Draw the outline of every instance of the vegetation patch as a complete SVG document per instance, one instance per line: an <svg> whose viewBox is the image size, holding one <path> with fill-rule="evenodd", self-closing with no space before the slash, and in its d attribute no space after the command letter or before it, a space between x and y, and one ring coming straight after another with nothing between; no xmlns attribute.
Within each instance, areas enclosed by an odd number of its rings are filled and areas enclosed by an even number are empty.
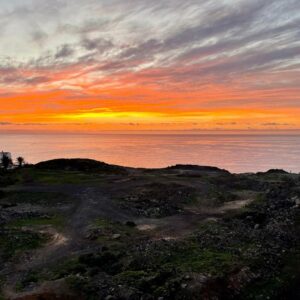
<svg viewBox="0 0 300 300"><path fill-rule="evenodd" d="M78 257L77 257L66 260L67 261L62 261L57 264L50 271L48 276L50 280L55 280L60 279L73 274L73 275L80 274L85 274L87 270L85 265L84 264L80 262Z"/></svg>
<svg viewBox="0 0 300 300"><path fill-rule="evenodd" d="M260 299L274 299L278 300L285 299L300 299L299 279L300 281L300 249L298 248L292 250L289 254L284 257L282 263L281 268L274 274L270 274L269 277L262 280L257 280L252 283L246 287L241 295L242 299L253 300L257 299L257 295L260 295Z"/></svg>
<svg viewBox="0 0 300 300"><path fill-rule="evenodd" d="M184 249L176 254L171 256L168 263L164 266L169 267L174 267L184 272L197 272L220 276L232 269L236 266L238 260L236 256L229 252L222 251L218 251L213 249L207 249L203 250L196 245L192 245Z"/></svg>
<svg viewBox="0 0 300 300"><path fill-rule="evenodd" d="M0 252L0 256L2 260L6 260L11 258L22 253L23 252L28 250L32 250L40 247L44 245L49 239L48 235L30 231L28 230L24 230L16 228L11 228L9 229L2 229L0 232L0 246L1 244Z"/></svg>
<svg viewBox="0 0 300 300"><path fill-rule="evenodd" d="M153 183L137 187L131 191L131 193L118 200L120 206L125 209L133 212L138 215L153 218L159 218L176 214L182 212L185 205L194 203L197 200L196 189L177 184L169 184Z"/></svg>
<svg viewBox="0 0 300 300"><path fill-rule="evenodd" d="M62 193L54 192L34 192L18 191L16 192L6 192L3 198L3 201L8 201L8 202L17 204L22 203L26 203L36 205L50 206L54 206L60 204L72 203L72 199L67 195Z"/></svg>
<svg viewBox="0 0 300 300"><path fill-rule="evenodd" d="M39 217L33 217L18 219L12 221L7 224L6 227L13 228L27 227L42 226L49 225L59 229L64 227L65 220L62 216L58 215L53 215L55 216Z"/></svg>
<svg viewBox="0 0 300 300"><path fill-rule="evenodd" d="M16 288L15 286L16 291L21 292L30 285L38 283L41 279L41 277L39 273L34 271L29 271L18 283L17 281Z"/></svg>
<svg viewBox="0 0 300 300"><path fill-rule="evenodd" d="M22 184L38 184L49 185L72 184L89 184L94 182L98 182L99 180L103 180L103 174L93 173L88 173L76 171L54 170L50 170L36 169L32 167L23 169L18 173L17 178L18 182Z"/></svg>
<svg viewBox="0 0 300 300"><path fill-rule="evenodd" d="M131 223L125 224L119 222L115 222L105 219L98 218L92 223L87 232L86 238L90 240L96 240L103 243L108 244L111 246L115 245L117 246L121 243L132 242L142 236L142 235Z"/></svg>
<svg viewBox="0 0 300 300"><path fill-rule="evenodd" d="M115 278L117 281L124 284L125 283L128 285L135 286L139 280L140 281L143 277L147 277L151 275L147 272L143 271L125 271L116 275Z"/></svg>

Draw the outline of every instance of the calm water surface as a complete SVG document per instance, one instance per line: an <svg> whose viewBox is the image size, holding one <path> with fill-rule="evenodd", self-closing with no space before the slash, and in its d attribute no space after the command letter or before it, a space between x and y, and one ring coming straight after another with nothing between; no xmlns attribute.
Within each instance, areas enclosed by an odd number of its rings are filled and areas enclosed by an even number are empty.
<svg viewBox="0 0 300 300"><path fill-rule="evenodd" d="M282 168L288 171L300 172L300 135L271 135L197 134L105 134L89 135L19 134L6 134L0 133L0 150L9 151L15 156L23 155L28 162L34 163L45 160L64 157L66 158L77 157L91 158L114 164L136 167L164 167L176 164L194 164L215 166L227 169L232 172L250 172L263 171L273 168Z"/></svg>

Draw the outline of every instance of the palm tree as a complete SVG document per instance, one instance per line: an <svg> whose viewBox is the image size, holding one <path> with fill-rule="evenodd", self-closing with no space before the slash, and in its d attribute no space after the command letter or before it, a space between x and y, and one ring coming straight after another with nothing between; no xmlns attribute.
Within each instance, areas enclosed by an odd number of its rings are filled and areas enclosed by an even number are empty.
<svg viewBox="0 0 300 300"><path fill-rule="evenodd" d="M25 159L24 158L20 156L21 157L17 157L17 161L18 165L20 168L24 165L25 161Z"/></svg>
<svg viewBox="0 0 300 300"><path fill-rule="evenodd" d="M12 164L12 160L7 154L3 154L2 157L1 162L4 169L7 170Z"/></svg>

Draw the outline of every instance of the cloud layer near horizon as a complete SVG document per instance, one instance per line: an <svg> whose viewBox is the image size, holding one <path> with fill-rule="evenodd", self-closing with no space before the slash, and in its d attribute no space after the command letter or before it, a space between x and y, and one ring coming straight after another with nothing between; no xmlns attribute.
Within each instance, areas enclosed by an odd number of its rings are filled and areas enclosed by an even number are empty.
<svg viewBox="0 0 300 300"><path fill-rule="evenodd" d="M52 0L0 0L0 121L2 126L9 127L34 124L44 124L63 129L67 126L79 126L98 129L126 129L134 127L142 129L231 128L300 128L300 2L296 0L223 0L219 1L205 0L155 0L151 1L137 0Z"/></svg>

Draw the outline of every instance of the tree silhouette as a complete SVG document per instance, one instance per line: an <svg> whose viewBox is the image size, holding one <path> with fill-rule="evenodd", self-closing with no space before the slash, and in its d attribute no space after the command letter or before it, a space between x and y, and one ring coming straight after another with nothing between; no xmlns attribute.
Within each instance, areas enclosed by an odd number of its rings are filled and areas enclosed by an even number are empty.
<svg viewBox="0 0 300 300"><path fill-rule="evenodd" d="M17 157L17 161L18 165L20 168L24 165L25 161L25 159L24 158L20 156L21 157Z"/></svg>
<svg viewBox="0 0 300 300"><path fill-rule="evenodd" d="M10 157L8 155L4 154L2 156L1 162L4 169L6 170L12 165L12 161Z"/></svg>

